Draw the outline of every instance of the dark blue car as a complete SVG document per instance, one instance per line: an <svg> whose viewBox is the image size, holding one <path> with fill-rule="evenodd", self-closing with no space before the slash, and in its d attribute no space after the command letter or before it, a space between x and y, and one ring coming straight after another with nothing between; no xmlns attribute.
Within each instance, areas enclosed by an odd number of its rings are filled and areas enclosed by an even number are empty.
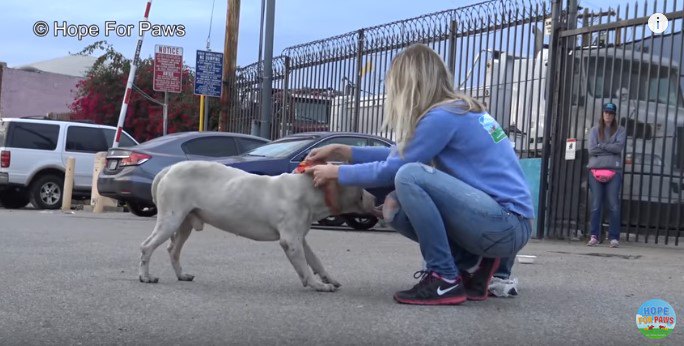
<svg viewBox="0 0 684 346"><path fill-rule="evenodd" d="M365 134L345 132L310 132L308 133L299 133L287 136L249 151L241 155L215 160L226 165L241 169L254 174L275 176L293 171L312 149L331 144L344 144L354 146L381 146L388 147L393 144L389 139ZM368 229L374 226L378 221L373 215L344 215L339 218L333 217L319 221L320 224L329 225L340 225L345 222L351 227L358 229Z"/></svg>

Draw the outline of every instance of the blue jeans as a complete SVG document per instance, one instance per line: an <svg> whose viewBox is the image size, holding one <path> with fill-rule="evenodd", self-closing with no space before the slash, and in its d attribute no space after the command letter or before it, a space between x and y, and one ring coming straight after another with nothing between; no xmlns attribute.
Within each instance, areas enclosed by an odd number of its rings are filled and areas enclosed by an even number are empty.
<svg viewBox="0 0 684 346"><path fill-rule="evenodd" d="M515 254L528 242L531 234L531 220L507 211L488 195L456 178L429 166L417 163L408 163L401 167L395 177L395 191L391 193L399 205L390 218L385 217L387 223L403 235L419 243L420 249L428 270L433 271L448 279L454 278L459 275L459 268L462 270L476 266L481 257L494 257L515 258Z"/></svg>
<svg viewBox="0 0 684 346"><path fill-rule="evenodd" d="M500 263L499 267L496 271L493 276L503 279L509 279L511 275L512 267L515 261L515 254L511 255L513 256L502 258L500 259Z"/></svg>
<svg viewBox="0 0 684 346"><path fill-rule="evenodd" d="M591 210L591 234L598 238L600 233L602 205L606 202L610 214L609 225L609 239L619 240L620 236L621 219L620 210L620 200L619 196L622 179L622 172L618 171L610 181L606 183L602 183L596 180L590 171L588 179L589 186L592 193Z"/></svg>

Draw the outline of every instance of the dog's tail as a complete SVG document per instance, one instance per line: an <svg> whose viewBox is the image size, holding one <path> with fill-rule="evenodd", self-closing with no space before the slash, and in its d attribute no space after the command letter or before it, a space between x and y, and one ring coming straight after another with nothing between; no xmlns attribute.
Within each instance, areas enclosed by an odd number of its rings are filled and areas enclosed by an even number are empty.
<svg viewBox="0 0 684 346"><path fill-rule="evenodd" d="M157 189L158 185L171 168L171 166L165 168L156 175L153 181L151 188L151 192L153 203L157 204Z"/></svg>

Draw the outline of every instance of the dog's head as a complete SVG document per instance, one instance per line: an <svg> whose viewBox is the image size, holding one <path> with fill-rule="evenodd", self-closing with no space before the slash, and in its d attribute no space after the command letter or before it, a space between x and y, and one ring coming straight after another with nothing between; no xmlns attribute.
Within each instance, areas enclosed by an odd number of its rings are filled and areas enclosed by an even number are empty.
<svg viewBox="0 0 684 346"><path fill-rule="evenodd" d="M342 186L336 181L332 181L321 187L325 197L325 202L329 209L332 215L336 215L350 213L359 213L363 214L370 213L374 210L376 198L371 194L365 190L359 187L349 186ZM307 168L318 165L328 163L320 162L311 162L303 161L293 172L303 174Z"/></svg>

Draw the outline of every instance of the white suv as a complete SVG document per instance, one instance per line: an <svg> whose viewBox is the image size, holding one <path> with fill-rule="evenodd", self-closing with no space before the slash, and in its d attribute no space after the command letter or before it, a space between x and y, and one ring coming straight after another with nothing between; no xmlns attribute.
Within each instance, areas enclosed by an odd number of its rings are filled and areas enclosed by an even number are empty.
<svg viewBox="0 0 684 346"><path fill-rule="evenodd" d="M0 204L6 208L22 208L30 202L38 209L56 209L61 208L65 167L68 157L75 157L74 182L73 197L86 197L90 195L95 153L107 151L111 145L116 131L115 127L76 122L21 118L0 118ZM124 132L120 140L120 146L130 146L138 144L134 139Z"/></svg>

